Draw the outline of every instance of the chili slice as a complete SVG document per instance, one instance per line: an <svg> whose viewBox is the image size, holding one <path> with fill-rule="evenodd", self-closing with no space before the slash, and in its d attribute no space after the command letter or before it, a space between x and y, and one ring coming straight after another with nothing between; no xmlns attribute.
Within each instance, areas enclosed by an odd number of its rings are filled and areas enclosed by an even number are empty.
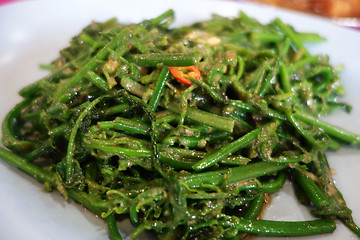
<svg viewBox="0 0 360 240"><path fill-rule="evenodd" d="M169 67L170 73L179 81L189 86L192 84L190 78L199 79L201 78L201 74L198 68L194 65L193 66L179 67Z"/></svg>

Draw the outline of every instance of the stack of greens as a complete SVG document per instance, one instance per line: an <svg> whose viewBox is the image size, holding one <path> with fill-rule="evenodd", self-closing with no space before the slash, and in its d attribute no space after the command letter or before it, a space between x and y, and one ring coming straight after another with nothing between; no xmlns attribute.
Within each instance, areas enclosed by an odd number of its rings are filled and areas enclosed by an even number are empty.
<svg viewBox="0 0 360 240"><path fill-rule="evenodd" d="M351 107L336 101L343 92L336 69L329 64L328 57L320 55L311 55L304 47L303 43L324 40L316 34L300 33L278 19L266 25L260 23L241 12L237 18L226 18L214 15L211 20L179 28L169 28L175 14L170 10L156 18L136 24L124 25L113 19L103 23L92 23L71 40L70 46L60 52L60 57L45 67L52 71L48 76L21 90L22 101L9 112L2 125L3 143L10 151L1 148L0 156L44 183L47 190L56 189L66 198L71 198L107 220L111 239L121 239L116 224L116 218L121 215L129 216L135 228L130 237L135 238L146 230L153 230L160 239L240 239L247 234L290 236L319 234L335 231L335 219L339 219L360 237L360 231L352 219L351 212L333 182L325 153L326 149L338 149L341 144L360 144L360 137L320 120L318 115L325 115L340 107L349 112ZM299 200L308 207L318 219L309 221L289 222L258 220L267 196L281 189L286 179L292 182Z"/></svg>

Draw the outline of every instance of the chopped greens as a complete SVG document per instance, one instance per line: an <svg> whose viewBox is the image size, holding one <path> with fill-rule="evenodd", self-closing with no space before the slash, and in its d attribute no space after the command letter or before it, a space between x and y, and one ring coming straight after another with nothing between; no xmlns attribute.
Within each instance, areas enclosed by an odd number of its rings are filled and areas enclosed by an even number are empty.
<svg viewBox="0 0 360 240"><path fill-rule="evenodd" d="M334 183L325 153L327 149L339 149L341 144L360 145L360 136L327 123L319 118L339 108L350 112L351 107L337 100L344 93L337 70L325 55L311 55L304 46L304 42L316 42L325 40L316 34L300 33L279 19L263 24L241 12L234 19L213 15L212 19L177 28L170 28L175 13L170 10L157 17L137 24L124 25L113 19L103 23L93 22L71 40L70 46L60 51L60 56L46 67L52 71L48 76L20 90L23 100L8 113L2 125L2 141L8 149L0 148L0 156L45 184L48 190L56 189L66 198L71 198L108 221L110 239L122 239L115 222L118 216L127 215L136 228L130 237L134 239L147 230L155 232L159 239L241 239L248 234L275 236L299 236L327 233L335 230L335 219L339 219L359 237L360 231L352 218L351 212ZM307 204L317 220L293 222L261 220L261 211L269 194L280 190L286 180L294 182L300 202Z"/></svg>

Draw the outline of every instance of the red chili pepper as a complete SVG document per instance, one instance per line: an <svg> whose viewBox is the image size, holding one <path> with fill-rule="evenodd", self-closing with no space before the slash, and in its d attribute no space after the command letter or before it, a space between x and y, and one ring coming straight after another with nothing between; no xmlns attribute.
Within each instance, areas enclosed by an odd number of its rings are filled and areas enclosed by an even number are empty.
<svg viewBox="0 0 360 240"><path fill-rule="evenodd" d="M199 70L196 66L192 65L194 66L178 67L169 67L170 73L179 81L189 86L193 83L191 81L189 78L199 79L201 78L201 74Z"/></svg>

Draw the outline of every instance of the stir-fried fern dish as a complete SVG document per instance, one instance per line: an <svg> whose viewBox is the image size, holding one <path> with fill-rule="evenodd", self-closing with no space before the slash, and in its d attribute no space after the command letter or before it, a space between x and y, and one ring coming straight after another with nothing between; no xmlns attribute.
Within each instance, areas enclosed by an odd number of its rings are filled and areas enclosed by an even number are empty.
<svg viewBox="0 0 360 240"><path fill-rule="evenodd" d="M333 232L336 227L335 219L344 224L359 237L360 232L341 194L335 186L325 154L328 149L337 150L344 144L360 145L360 137L328 123L318 117L330 114L335 108L350 111L350 106L337 100L345 92L339 81L338 69L330 65L327 55L312 55L303 45L325 40L317 34L299 32L279 19L263 24L241 12L237 17L229 18L215 15L209 20L173 29L174 12L170 10L157 17L135 24L122 24L114 19L101 23L93 22L72 39L68 47L60 51L59 57L45 67L50 71L49 75L19 91L23 100L8 113L2 125L2 142L9 150L1 148L0 157L43 182L47 191L58 190L66 199L71 198L107 221L109 234L112 239L121 239L116 220L127 216L135 227L130 236L133 240L146 231L151 231L160 239L243 239L247 234L286 236L312 235ZM281 190L285 181L291 181L299 201L307 206L315 218L308 221L273 221L261 219L261 212L270 194Z"/></svg>

